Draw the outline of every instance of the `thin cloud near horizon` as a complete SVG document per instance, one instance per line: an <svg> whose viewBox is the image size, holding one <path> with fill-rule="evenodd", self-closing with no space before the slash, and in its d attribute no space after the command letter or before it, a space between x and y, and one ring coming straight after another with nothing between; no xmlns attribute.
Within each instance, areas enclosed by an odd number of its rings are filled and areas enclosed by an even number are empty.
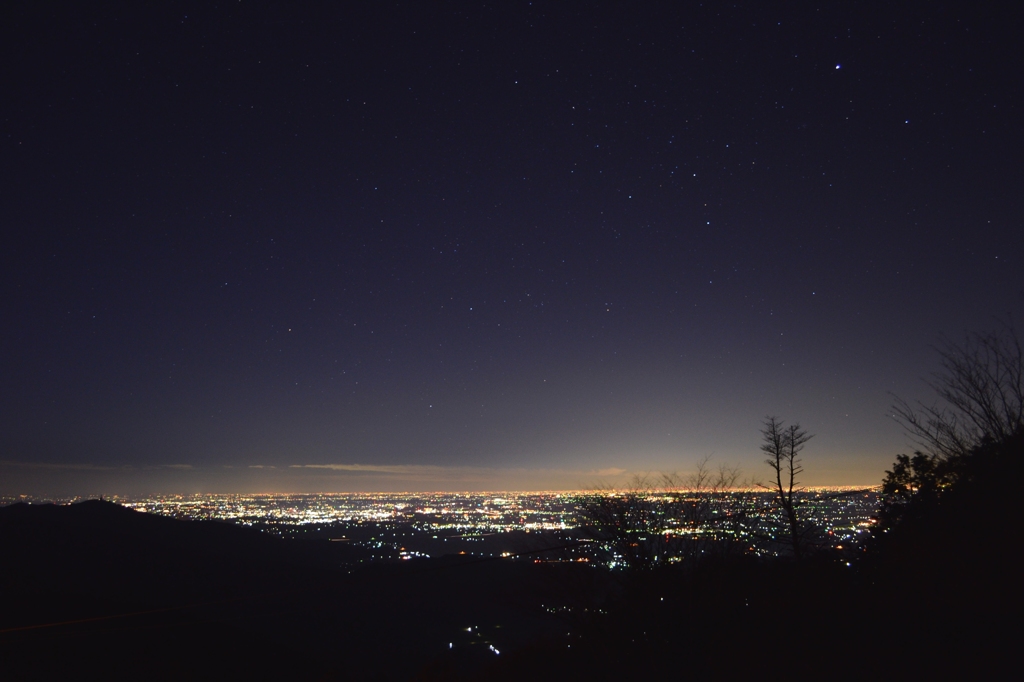
<svg viewBox="0 0 1024 682"><path fill-rule="evenodd" d="M494 474L511 473L536 473L594 475L603 477L612 476L617 476L627 473L626 469L614 467L583 471L579 470L534 468L449 467L435 465L378 465L356 464L305 464L303 465L290 465L288 469L320 469L324 470L401 475L412 475L458 473Z"/></svg>

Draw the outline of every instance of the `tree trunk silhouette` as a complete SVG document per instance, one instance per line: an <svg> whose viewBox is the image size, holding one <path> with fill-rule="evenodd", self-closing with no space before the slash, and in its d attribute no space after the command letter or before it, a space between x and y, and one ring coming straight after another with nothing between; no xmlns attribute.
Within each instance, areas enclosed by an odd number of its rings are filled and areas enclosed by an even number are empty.
<svg viewBox="0 0 1024 682"><path fill-rule="evenodd" d="M774 479L770 488L775 496L775 502L785 515L790 542L795 559L800 560L802 555L803 524L799 517L795 495L798 490L798 476L804 471L797 455L812 436L795 424L786 427L781 420L773 416L767 416L761 431L764 440L760 449L768 455L766 462L773 471Z"/></svg>

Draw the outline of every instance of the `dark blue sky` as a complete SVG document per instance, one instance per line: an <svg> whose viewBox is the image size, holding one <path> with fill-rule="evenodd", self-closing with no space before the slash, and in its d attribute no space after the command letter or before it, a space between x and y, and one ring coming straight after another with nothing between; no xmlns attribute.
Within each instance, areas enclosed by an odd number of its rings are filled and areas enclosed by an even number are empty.
<svg viewBox="0 0 1024 682"><path fill-rule="evenodd" d="M891 394L929 399L923 379L938 366L929 345L1019 317L1024 303L1019 15L942 2L882 8L855 3L621 5L511 2L507 3L367 3L360 9L248 3L5 8L2 46L6 104L3 114L3 408L0 420L0 493L572 487L620 480L633 471L686 471L707 454L762 477L758 429L766 414L798 422L816 434L806 451L807 484L875 483L908 440L890 417Z"/></svg>

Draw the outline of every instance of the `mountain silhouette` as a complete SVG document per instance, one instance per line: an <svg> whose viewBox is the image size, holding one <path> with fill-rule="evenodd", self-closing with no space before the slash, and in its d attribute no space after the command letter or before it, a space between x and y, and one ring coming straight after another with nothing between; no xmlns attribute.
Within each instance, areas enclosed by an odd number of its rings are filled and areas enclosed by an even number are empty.
<svg viewBox="0 0 1024 682"><path fill-rule="evenodd" d="M96 669L152 679L179 679L184 677L300 675L322 678L408 679L437 668L445 678L495 656L487 638L500 632L502 645L550 635L563 627L540 608L539 597L551 587L530 562L474 561L452 557L351 569L352 548L346 543L286 539L226 522L181 520L137 512L109 502L94 500L70 505L15 504L0 509L0 577L4 607L0 616L0 654L6 675L14 679L44 679ZM454 655L448 645L460 643Z"/></svg>

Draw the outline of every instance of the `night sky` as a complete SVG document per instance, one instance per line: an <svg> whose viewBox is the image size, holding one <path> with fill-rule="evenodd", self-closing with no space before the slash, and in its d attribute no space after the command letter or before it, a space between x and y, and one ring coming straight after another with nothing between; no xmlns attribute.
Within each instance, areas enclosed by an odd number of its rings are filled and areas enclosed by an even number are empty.
<svg viewBox="0 0 1024 682"><path fill-rule="evenodd" d="M619 484L637 471L689 471L706 455L764 479L759 429L766 414L797 422L817 435L805 449L805 484L877 484L897 453L913 450L891 412L893 396L931 400L924 379L939 367L933 344L1021 318L1024 299L1020 11L962 4L762 3L365 3L361 8L252 3L17 3L2 10L2 197L0 493L34 495L167 492L536 489Z"/></svg>

